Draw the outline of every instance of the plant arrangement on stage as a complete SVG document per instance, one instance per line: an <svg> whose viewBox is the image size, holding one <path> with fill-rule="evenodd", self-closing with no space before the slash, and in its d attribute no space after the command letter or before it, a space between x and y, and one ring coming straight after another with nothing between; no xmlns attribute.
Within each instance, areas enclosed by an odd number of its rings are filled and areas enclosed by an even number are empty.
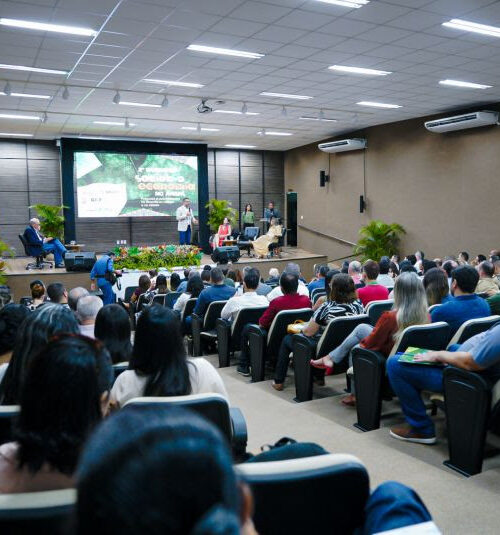
<svg viewBox="0 0 500 535"><path fill-rule="evenodd" d="M236 228L238 219L238 211L232 207L230 202L226 200L210 199L208 203L204 206L208 209L208 215L207 222L212 232L216 232L226 216L230 221L232 228Z"/></svg>
<svg viewBox="0 0 500 535"><path fill-rule="evenodd" d="M389 224L379 220L372 220L366 225L360 228L359 232L360 237L354 249L354 254L361 255L363 262L369 259L379 261L381 257L385 255L390 256L398 253L398 249L400 241L402 235L406 233L405 229L400 225L396 223Z"/></svg>
<svg viewBox="0 0 500 535"><path fill-rule="evenodd" d="M5 270L6 264L4 258L7 255L11 257L14 255L14 252L10 246L4 242L0 240L0 286L6 283Z"/></svg>
<svg viewBox="0 0 500 535"><path fill-rule="evenodd" d="M29 207L35 210L40 221L42 234L47 237L59 238L63 242L64 230L64 224L65 220L62 212L65 206L59 206L40 204L36 204Z"/></svg>
<svg viewBox="0 0 500 535"><path fill-rule="evenodd" d="M114 263L115 269L126 269L146 271L151 269L180 267L189 266L199 266L202 258L202 252L197 246L189 245L171 245L164 244L153 247L116 247L114 250L116 257Z"/></svg>

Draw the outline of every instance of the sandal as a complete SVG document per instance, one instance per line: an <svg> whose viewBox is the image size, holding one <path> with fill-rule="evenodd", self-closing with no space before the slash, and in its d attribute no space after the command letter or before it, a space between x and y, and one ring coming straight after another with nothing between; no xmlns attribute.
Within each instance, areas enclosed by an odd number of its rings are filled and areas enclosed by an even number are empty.
<svg viewBox="0 0 500 535"><path fill-rule="evenodd" d="M333 369L333 366L327 366L325 363L324 364L326 356L319 360L321 360L322 361L317 363L314 359L311 359L310 361L310 365L315 368L323 370L326 370Z"/></svg>

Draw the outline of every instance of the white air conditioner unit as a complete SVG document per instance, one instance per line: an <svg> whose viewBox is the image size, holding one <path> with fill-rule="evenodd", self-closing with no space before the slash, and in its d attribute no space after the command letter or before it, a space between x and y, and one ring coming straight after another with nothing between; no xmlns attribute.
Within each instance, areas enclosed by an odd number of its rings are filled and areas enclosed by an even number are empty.
<svg viewBox="0 0 500 535"><path fill-rule="evenodd" d="M355 138L353 139L347 139L325 143L319 144L318 147L320 150L329 153L333 153L349 151L365 149L367 144L366 139Z"/></svg>
<svg viewBox="0 0 500 535"><path fill-rule="evenodd" d="M493 125L497 124L498 120L498 112L490 111L480 111L466 114L429 121L425 122L425 128L430 131L436 133L440 133L478 127Z"/></svg>

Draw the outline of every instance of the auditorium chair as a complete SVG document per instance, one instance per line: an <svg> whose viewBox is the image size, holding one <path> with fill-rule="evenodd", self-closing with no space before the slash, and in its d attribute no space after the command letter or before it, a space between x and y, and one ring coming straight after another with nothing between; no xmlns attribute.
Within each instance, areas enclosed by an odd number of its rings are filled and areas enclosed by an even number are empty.
<svg viewBox="0 0 500 535"><path fill-rule="evenodd" d="M369 316L371 325L374 327L380 317L385 311L390 311L393 307L395 300L389 299L387 300L380 300L372 301L366 305L365 309L365 313Z"/></svg>
<svg viewBox="0 0 500 535"><path fill-rule="evenodd" d="M461 344L473 336L488 330L500 320L500 316L495 315L485 317L472 319L464 322L456 332L448 344L449 347L455 344Z"/></svg>
<svg viewBox="0 0 500 535"><path fill-rule="evenodd" d="M280 461L245 463L234 466L240 478L250 486L254 500L254 509L253 520L257 532L262 535L288 534L286 535L321 534L332 533L345 535L354 533L362 526L364 519L364 509L370 493L368 472L361 461L354 456L346 454L327 454L310 457Z"/></svg>
<svg viewBox="0 0 500 535"><path fill-rule="evenodd" d="M251 250L251 245L252 241L253 241L259 237L260 230L259 227L248 227L243 231L245 232L238 237L237 245L240 250L246 250L248 256L251 256L250 252Z"/></svg>
<svg viewBox="0 0 500 535"><path fill-rule="evenodd" d="M181 325L181 331L183 335L191 334L190 329L186 323L186 318L191 315L196 305L197 298L189 298L186 303L183 311L180 317Z"/></svg>
<svg viewBox="0 0 500 535"><path fill-rule="evenodd" d="M156 294L153 298L153 304L157 304L163 306L165 305L165 300L166 294Z"/></svg>
<svg viewBox="0 0 500 535"><path fill-rule="evenodd" d="M326 294L326 289L324 288L317 288L313 289L310 295L310 298L313 304L315 304L317 300L320 296L325 296Z"/></svg>
<svg viewBox="0 0 500 535"><path fill-rule="evenodd" d="M146 294L141 294L138 299L136 303L135 312L138 313L142 312L143 308L148 305L148 302Z"/></svg>
<svg viewBox="0 0 500 535"><path fill-rule="evenodd" d="M28 270L39 269L43 269L46 265L50 268L54 268L54 263L50 261L46 261L44 260L47 255L52 253L44 251L42 245L33 244L29 244L24 235L20 234L18 236L23 246L26 256L35 258L35 262L31 262L26 265L25 269ZM35 254L29 252L29 248L36 250Z"/></svg>
<svg viewBox="0 0 500 535"><path fill-rule="evenodd" d="M194 358L202 355L204 343L214 343L217 339L217 333L215 328L217 319L219 318L222 310L227 302L227 300L223 300L219 301L212 301L208 306L203 317L200 316L192 312L191 317L192 341L192 354Z"/></svg>
<svg viewBox="0 0 500 535"><path fill-rule="evenodd" d="M173 307L177 299L178 299L182 292L170 292L165 295L165 297L164 306L168 308L173 309Z"/></svg>
<svg viewBox="0 0 500 535"><path fill-rule="evenodd" d="M430 313L435 309L443 305L440 304L442 303L438 303L433 305L432 305L428 307L428 312Z"/></svg>
<svg viewBox="0 0 500 535"><path fill-rule="evenodd" d="M287 326L298 320L306 322L311 318L313 310L309 308L281 311L275 316L268 332L257 324L250 325L248 332L248 340L250 351L251 372L252 382L256 382L263 381L265 376L265 364L266 360L272 362L276 361L282 340L287 334Z"/></svg>
<svg viewBox="0 0 500 535"><path fill-rule="evenodd" d="M386 357L381 353L356 346L352 351L354 377L355 381L357 420L356 427L364 432L380 428L380 421L382 397L391 399L393 395L386 374ZM450 339L450 326L443 321L429 324L408 326L398 337L389 356L394 355L399 352L403 352L409 347L416 347L424 349L439 350L445 349Z"/></svg>
<svg viewBox="0 0 500 535"><path fill-rule="evenodd" d="M19 414L20 407L17 405L0 405L0 444L12 441L13 431L13 425L16 419Z"/></svg>
<svg viewBox="0 0 500 535"><path fill-rule="evenodd" d="M123 301L127 303L129 303L133 294L138 287L139 286L130 286L125 288Z"/></svg>
<svg viewBox="0 0 500 535"><path fill-rule="evenodd" d="M113 366L114 378L115 381L117 379L119 375L129 368L129 362L127 361L123 361L112 365Z"/></svg>
<svg viewBox="0 0 500 535"><path fill-rule="evenodd" d="M230 355L241 349L241 340L243 328L248 324L256 323L266 310L267 306L262 307L251 307L242 309L238 311L232 322L218 317L216 322L217 344L220 368L230 366Z"/></svg>
<svg viewBox="0 0 500 535"><path fill-rule="evenodd" d="M162 397L140 397L134 398L126 402L123 406L130 406L128 405L147 407L169 406L176 406L191 410L199 414L217 426L232 448L233 454L236 459L240 459L245 455L248 436L246 422L244 417L240 409L233 407L229 407L228 402L222 395L214 393L209 394L205 393L182 396Z"/></svg>
<svg viewBox="0 0 500 535"><path fill-rule="evenodd" d="M310 364L310 360L319 358L324 356L337 347L349 336L356 326L363 323L369 324L370 320L367 314L362 315L333 318L328 324L319 340L299 334L293 336L293 352L294 374L296 394L295 401L300 402L312 400L313 388L313 370ZM333 369L335 374L344 373L347 369L347 361L345 364L335 365Z"/></svg>
<svg viewBox="0 0 500 535"><path fill-rule="evenodd" d="M61 535L73 532L71 527L76 501L76 489L64 489L39 492L8 494L0 494L0 533L12 535L25 535L29 533L47 535Z"/></svg>

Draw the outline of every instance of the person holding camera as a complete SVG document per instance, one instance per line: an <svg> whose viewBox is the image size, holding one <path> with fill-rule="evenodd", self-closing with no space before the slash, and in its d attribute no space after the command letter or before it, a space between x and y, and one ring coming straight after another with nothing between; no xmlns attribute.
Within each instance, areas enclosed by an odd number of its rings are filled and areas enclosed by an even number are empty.
<svg viewBox="0 0 500 535"><path fill-rule="evenodd" d="M90 274L91 284L91 291L96 291L96 280L97 282L97 286L103 293L102 299L104 305L112 304L116 301L116 296L113 290L113 286L116 282L116 278L122 275L121 271L115 270L113 262L115 255L115 253L111 251L101 256L94 265Z"/></svg>

